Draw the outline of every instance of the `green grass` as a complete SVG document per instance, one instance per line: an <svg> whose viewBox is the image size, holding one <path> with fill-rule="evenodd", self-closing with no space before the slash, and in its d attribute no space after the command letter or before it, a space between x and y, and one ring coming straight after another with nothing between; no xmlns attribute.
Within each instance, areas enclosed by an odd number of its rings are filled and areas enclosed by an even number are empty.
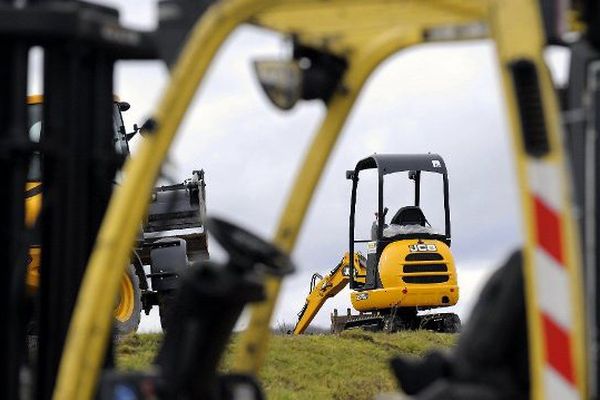
<svg viewBox="0 0 600 400"><path fill-rule="evenodd" d="M272 335L267 360L260 374L261 381L269 399L345 399L350 400L371 399L377 393L395 390L396 386L388 366L388 360L397 355L418 356L433 348L447 348L452 346L456 336L423 331L394 333L396 334L376 333L353 330L337 335L310 335L298 336ZM121 368L131 370L146 368L153 358L162 338L160 334L129 335L121 341L117 348L117 365ZM234 336L222 363L222 370L227 371L231 368L238 341Z"/></svg>
<svg viewBox="0 0 600 400"><path fill-rule="evenodd" d="M131 334L121 339L116 346L116 363L119 368L126 370L141 370L146 368L151 364L162 341L163 334Z"/></svg>

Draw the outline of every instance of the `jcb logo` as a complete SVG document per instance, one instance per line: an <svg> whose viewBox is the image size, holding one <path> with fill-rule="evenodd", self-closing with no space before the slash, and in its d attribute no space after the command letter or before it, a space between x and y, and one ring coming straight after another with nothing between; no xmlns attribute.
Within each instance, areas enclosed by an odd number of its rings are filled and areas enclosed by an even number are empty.
<svg viewBox="0 0 600 400"><path fill-rule="evenodd" d="M364 292L360 293L356 296L356 299L360 301L369 299L368 298L368 293Z"/></svg>
<svg viewBox="0 0 600 400"><path fill-rule="evenodd" d="M432 244L412 244L414 245L409 245L409 248L410 252L430 252L437 251L437 249L436 245Z"/></svg>

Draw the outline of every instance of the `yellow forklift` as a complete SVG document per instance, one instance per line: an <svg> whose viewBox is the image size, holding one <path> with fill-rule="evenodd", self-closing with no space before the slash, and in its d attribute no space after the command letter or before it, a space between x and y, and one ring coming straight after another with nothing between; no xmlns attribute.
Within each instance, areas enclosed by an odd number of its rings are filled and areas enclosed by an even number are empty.
<svg viewBox="0 0 600 400"><path fill-rule="evenodd" d="M352 306L361 313L341 315L335 309L331 317L331 331L335 333L350 328L359 327L390 332L409 329L426 329L442 332L455 333L461 327L458 315L451 313L418 314L419 311L455 305L459 297L456 268L450 248L451 234L448 175L444 160L437 154L398 155L394 154L375 154L358 162L354 169L346 172L346 176L352 183L349 224L349 250L338 265L325 277L315 274L311 280L310 290L293 331L294 335L303 333L326 301L340 292L346 285L350 285ZM372 226L370 239L356 239L355 235L357 195L360 171L376 170L378 193L376 220ZM421 176L428 173L441 175L443 188L444 231L440 232L430 224L421 207ZM398 199L387 196L384 202L384 193L398 193L398 181L393 181L396 190L389 190L392 184L385 185L386 178L395 174L404 174L414 182L414 204L401 206L387 223L386 218L389 209L384 204L397 205ZM355 251L356 244L366 244L366 257Z"/></svg>
<svg viewBox="0 0 600 400"><path fill-rule="evenodd" d="M215 273L223 293L238 293L225 274L244 275L244 270L261 275L261 265L288 266L283 253L291 253L315 188L354 103L366 81L381 63L399 51L422 43L490 38L494 43L513 145L515 169L519 184L524 236L523 249L508 261L499 278L490 283L482 301L492 305L501 293L506 301L496 302L503 318L485 306L465 328L451 360L429 357L430 363L411 366L401 360L395 367L403 387L417 398L495 398L578 399L598 398L597 315L597 234L595 194L584 190L588 201L571 196L573 184L584 173L587 184L578 188L597 187L595 156L572 176L566 155L557 94L542 56L548 44L565 45L564 33L579 33L574 42L590 49L586 56L574 46L570 47L588 77L594 76L592 67L600 49L600 12L596 1L492 0L355 1L351 0L233 0L198 2L175 0L161 2L158 36L170 50L160 54L171 67L171 80L155 113L145 125L151 135L125 167L126 180L113 194L105 216L102 204L96 210L104 217L93 249L68 265L87 265L84 279L71 281L80 289L63 350L59 335L48 335L47 345L55 344L48 359L62 358L55 386L56 366L49 362L39 369L45 396L63 400L94 398L99 386L109 387L102 397L112 399L125 388L149 390L165 382L191 398L259 398L260 390L246 378L257 373L265 358L272 312L280 286L280 277L266 279L265 300L253 308L247 331L240 338L239 352L234 360L238 378L215 376L216 360L221 354L232 323L213 330L208 322L221 320L216 309L193 310L175 326L190 333L202 326L204 335L186 335L202 351L218 337L221 346L211 347L211 361L165 380L160 371L178 371L164 368L138 376L102 373L107 357L113 300L147 206L146 201L181 120L216 53L233 30L247 22L293 38L292 57L256 66L264 88L275 104L289 108L298 100L322 99L328 110L298 172L274 239L282 253L243 230L216 221L213 228L229 247L232 263L227 272ZM10 151L0 152L0 166L8 170L6 205L0 209L8 224L0 228L0 245L8 260L7 282L13 282L23 260L16 234L23 224L22 201L24 182L23 166L27 156L21 135L25 130L19 121L24 103L22 71L29 41L7 42L2 63L13 79L3 79L2 93L14 95L0 111L0 138ZM129 57L157 57L157 53L140 54L139 49L149 42L142 34L121 29L112 14L107 22L98 18L99 13L74 14L82 24L62 24L72 29L91 28L70 37L80 41L90 36L106 46L93 50L101 52L113 47ZM11 18L3 19L11 38L53 37L53 31L39 22L45 11L65 11L26 6L4 10ZM69 96L57 96L76 82L81 86L99 80L79 78L58 67L46 74L47 95L53 98L47 114L55 122L74 114L62 112L61 101L76 106ZM564 104L573 106L572 98L586 98L585 107L576 121L596 133L598 104L589 102L597 93L590 81L585 81ZM111 86L96 85L97 94L88 85L77 100L104 99L96 104L105 111L110 105ZM60 45L65 40L45 43L48 66L60 66ZM6 356L1 359L11 368L2 388L14 388L20 363ZM52 294L62 287L52 273L64 272L58 267L40 280ZM113 58L98 57L96 75L111 70ZM210 378L199 395L188 384L209 374ZM577 229L574 204L583 212L586 229ZM62 324L72 309L55 307L53 312ZM0 317L10 331L15 312ZM589 154L598 154L595 136L589 138ZM114 172L106 162L95 165L96 170ZM198 275L189 286L205 290ZM242 303L262 297L247 291ZM15 299L0 291L13 304L20 305ZM45 180L52 190L61 186ZM182 298L183 305L198 297ZM587 287L581 282L585 268ZM150 393L137 391L138 399ZM409 389L406 382L419 383ZM83 248L91 250L90 241Z"/></svg>

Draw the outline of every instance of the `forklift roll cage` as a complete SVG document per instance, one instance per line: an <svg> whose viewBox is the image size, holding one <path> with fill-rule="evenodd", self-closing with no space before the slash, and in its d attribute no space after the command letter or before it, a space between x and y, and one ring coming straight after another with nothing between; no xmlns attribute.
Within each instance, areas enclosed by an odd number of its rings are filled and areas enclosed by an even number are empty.
<svg viewBox="0 0 600 400"><path fill-rule="evenodd" d="M171 80L153 117L145 125L147 136L134 157L127 161L125 171L126 180L113 194L85 274L63 354L54 399L92 399L110 333L110 315L120 276L126 265L155 180L180 123L212 60L229 34L241 24L250 23L290 36L303 45L341 57L348 63L334 94L327 100L327 112L304 159L281 216L274 242L287 253L292 251L314 191L350 111L365 82L382 62L402 49L427 42L490 38L494 40L513 142L523 218L524 240L524 268L528 325L532 398L539 399L550 397L552 384L547 378L558 374L552 365L554 348L548 342L543 321L552 316L539 294L564 292L563 314L569 316L571 324L562 332L567 339L562 355L570 369L566 377L571 398L587 397L584 327L579 239L572 213L571 190L561 137L559 110L554 87L542 57L546 40L539 2L532 0L374 0L369 2L349 0L231 0L211 3L188 34L188 39L171 71ZM242 337L235 365L241 372L256 373L265 358L271 316L280 287L279 279L271 279L267 286L267 300L253 309L248 328ZM557 216L557 229L553 238L558 245L564 276L559 289L542 278L538 229L540 216L537 208L540 204ZM122 266L111 270L107 277L106 265Z"/></svg>
<svg viewBox="0 0 600 400"><path fill-rule="evenodd" d="M450 211L449 204L449 188L446 164L440 155L431 154L402 155L394 154L375 154L359 161L354 170L346 171L346 178L352 180L349 221L349 254L354 254L355 243L375 240L377 246L375 266L377 265L382 252L386 245L390 243L390 239L385 242L383 233L385 222L384 199L384 190L385 176L402 172L409 172L409 179L414 180L414 206L420 207L421 175L423 171L442 175L443 185L443 197L445 234L431 234L432 238L439 239L450 245L451 237ZM355 240L355 222L357 191L360 171L377 169L378 190L377 201L377 230L376 237L371 240ZM355 279L354 257L350 257L349 269L350 289L360 289ZM418 236L423 237L424 233Z"/></svg>

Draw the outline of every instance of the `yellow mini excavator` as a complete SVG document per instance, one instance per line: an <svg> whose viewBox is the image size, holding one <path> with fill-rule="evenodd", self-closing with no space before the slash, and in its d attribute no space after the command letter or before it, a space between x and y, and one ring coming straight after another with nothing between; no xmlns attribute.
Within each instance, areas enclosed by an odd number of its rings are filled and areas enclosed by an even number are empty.
<svg viewBox="0 0 600 400"><path fill-rule="evenodd" d="M349 250L338 265L325 278L315 273L312 278L309 293L294 330L294 335L303 333L326 301L340 292L346 285L350 285L352 306L361 313L353 315L349 308L346 315L338 315L336 309L332 315L331 332L338 332L351 327L360 327L391 332L408 329L428 329L443 332L456 332L460 327L460 318L454 313L444 313L417 315L417 311L455 305L459 296L455 264L449 247L451 243L448 180L446 167L442 158L436 154L412 155L390 155L376 154L359 161L354 170L347 171L346 178L352 180L352 188L349 227ZM360 171L377 169L378 189L377 219L373 225L370 240L355 240L355 225L357 190ZM423 173L441 174L443 183L443 198L445 233L439 233L432 228L421 209L421 177ZM388 209L384 205L384 178L389 175L405 172L410 180L414 181L414 205L400 207L387 225L385 219ZM365 243L367 247L367 258L354 250L356 243Z"/></svg>

